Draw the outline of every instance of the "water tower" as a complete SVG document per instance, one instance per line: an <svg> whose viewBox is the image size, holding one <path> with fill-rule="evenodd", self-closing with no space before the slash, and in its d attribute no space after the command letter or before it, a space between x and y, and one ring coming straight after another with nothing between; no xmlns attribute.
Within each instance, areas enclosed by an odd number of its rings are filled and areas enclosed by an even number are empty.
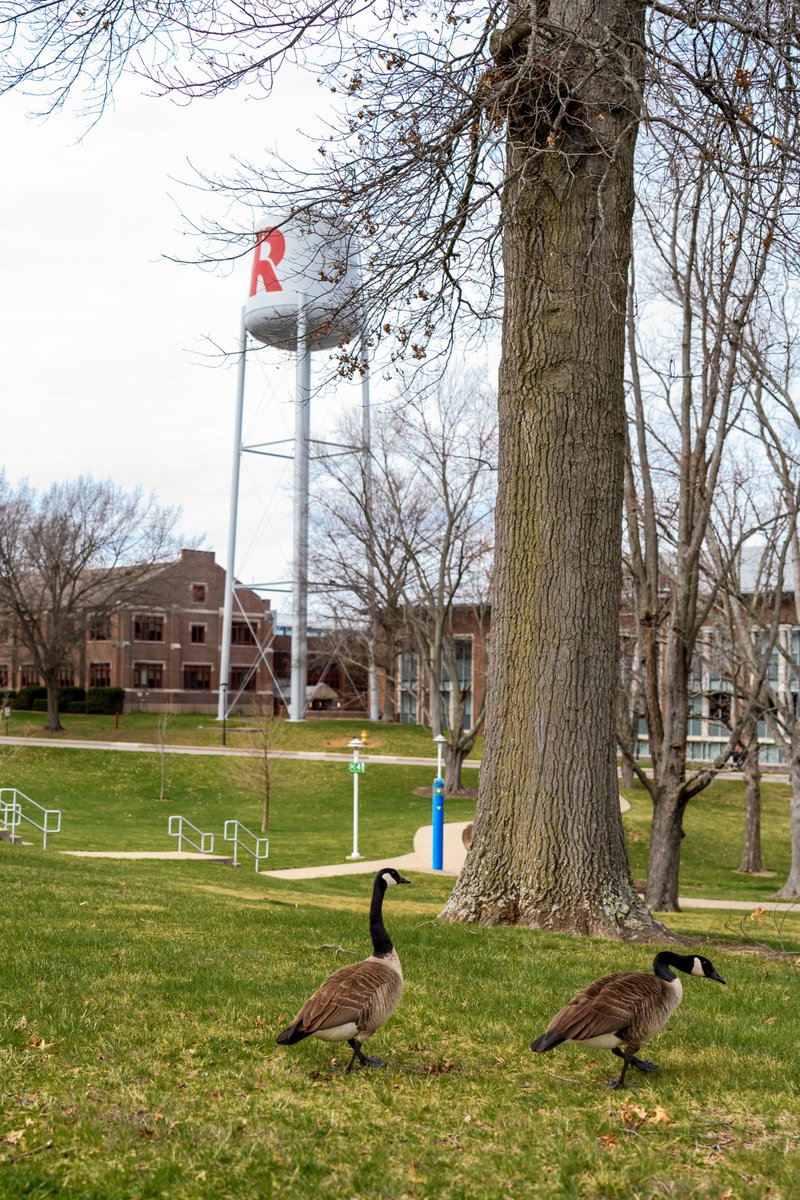
<svg viewBox="0 0 800 1200"><path fill-rule="evenodd" d="M250 281L250 293L244 309L237 405L220 678L219 716L225 717L227 680L229 676L239 459L241 448L246 333L260 342L296 355L295 422L294 450L291 680L290 721L304 720L307 680L309 457L310 429L311 352L330 349L359 335L358 302L360 271L355 237L321 218L301 215L271 214L257 234Z"/></svg>

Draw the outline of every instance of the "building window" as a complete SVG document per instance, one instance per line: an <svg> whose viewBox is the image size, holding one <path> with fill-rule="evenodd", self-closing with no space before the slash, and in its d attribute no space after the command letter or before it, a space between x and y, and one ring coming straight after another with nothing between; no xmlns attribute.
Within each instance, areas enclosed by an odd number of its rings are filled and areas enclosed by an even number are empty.
<svg viewBox="0 0 800 1200"><path fill-rule="evenodd" d="M75 683L75 675L73 667L66 667L59 670L58 683L58 687L74 687Z"/></svg>
<svg viewBox="0 0 800 1200"><path fill-rule="evenodd" d="M472 715L472 642L470 638L458 638L453 641L456 662L457 682L464 706L464 728L470 728ZM441 722L446 729L449 725L449 702L451 683L446 667L443 661L441 672L440 690L441 696Z"/></svg>
<svg viewBox="0 0 800 1200"><path fill-rule="evenodd" d="M731 710L731 694L726 692L711 692L708 697L709 737L720 737L730 728Z"/></svg>
<svg viewBox="0 0 800 1200"><path fill-rule="evenodd" d="M409 724L416 723L417 719L418 675L418 655L414 652L406 652L401 655L400 662L400 722Z"/></svg>
<svg viewBox="0 0 800 1200"><path fill-rule="evenodd" d="M192 624L190 627L190 639L192 644L205 644L206 640L206 626L202 624Z"/></svg>
<svg viewBox="0 0 800 1200"><path fill-rule="evenodd" d="M202 583L192 583L192 598L194 603L205 603L206 599L206 584Z"/></svg>
<svg viewBox="0 0 800 1200"><path fill-rule="evenodd" d="M245 621L233 621L231 629L231 645L252 646L256 644L256 638L250 626Z"/></svg>
<svg viewBox="0 0 800 1200"><path fill-rule="evenodd" d="M134 617L134 641L163 642L164 638L164 620L162 616L144 616Z"/></svg>
<svg viewBox="0 0 800 1200"><path fill-rule="evenodd" d="M40 686L40 679L38 673L32 664L26 664L21 667L20 678L21 676L21 687Z"/></svg>
<svg viewBox="0 0 800 1200"><path fill-rule="evenodd" d="M207 691L211 690L211 668L209 665L187 664L183 666L183 689L192 691L196 690Z"/></svg>
<svg viewBox="0 0 800 1200"><path fill-rule="evenodd" d="M152 663L134 662L133 667L133 687L138 688L158 689L163 687L163 663Z"/></svg>
<svg viewBox="0 0 800 1200"><path fill-rule="evenodd" d="M241 691L248 692L255 690L256 680L256 674L255 670L247 667L237 667L235 666L230 668L230 690L236 693Z"/></svg>
<svg viewBox="0 0 800 1200"><path fill-rule="evenodd" d="M93 662L89 664L88 672L89 684L89 688L107 687L111 687L111 664L102 662Z"/></svg>
<svg viewBox="0 0 800 1200"><path fill-rule="evenodd" d="M87 634L90 641L105 641L110 640L110 618L99 618L93 620L88 628Z"/></svg>
<svg viewBox="0 0 800 1200"><path fill-rule="evenodd" d="M8 689L9 685L9 669L7 664L0 664L0 689Z"/></svg>

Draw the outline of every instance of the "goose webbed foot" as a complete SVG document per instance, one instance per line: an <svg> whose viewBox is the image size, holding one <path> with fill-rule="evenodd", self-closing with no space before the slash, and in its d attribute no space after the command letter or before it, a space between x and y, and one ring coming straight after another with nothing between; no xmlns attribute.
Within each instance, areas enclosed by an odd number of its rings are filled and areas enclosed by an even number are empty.
<svg viewBox="0 0 800 1200"><path fill-rule="evenodd" d="M623 1078L628 1065L632 1066L642 1071L649 1072L655 1071L659 1069L657 1064L646 1060L639 1059L632 1054L626 1056L624 1052L617 1047L613 1047L612 1053L623 1059L626 1065L623 1069L622 1078Z"/></svg>
<svg viewBox="0 0 800 1200"><path fill-rule="evenodd" d="M353 1055L344 1073L351 1073L356 1061L365 1066L378 1067L384 1067L388 1064L379 1058L372 1056L365 1055L361 1048L361 1043L353 1039L349 1039L348 1044L353 1048Z"/></svg>
<svg viewBox="0 0 800 1200"><path fill-rule="evenodd" d="M621 1089L629 1085L624 1082L624 1077L621 1075L620 1077L614 1080L609 1081L608 1086L609 1088L614 1090Z"/></svg>

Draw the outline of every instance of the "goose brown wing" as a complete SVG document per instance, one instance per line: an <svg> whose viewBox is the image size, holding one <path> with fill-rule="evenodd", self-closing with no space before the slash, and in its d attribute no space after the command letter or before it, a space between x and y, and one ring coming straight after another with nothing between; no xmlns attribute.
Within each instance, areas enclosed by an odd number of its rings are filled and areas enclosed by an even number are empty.
<svg viewBox="0 0 800 1200"><path fill-rule="evenodd" d="M310 1034L352 1022L361 1023L378 1008L383 1008L387 998L396 990L398 1001L402 988L402 980L395 970L379 962L365 961L339 969L325 981L301 1008L294 1021L298 1030Z"/></svg>
<svg viewBox="0 0 800 1200"><path fill-rule="evenodd" d="M557 1033L565 1039L580 1041L610 1033L618 1033L626 1029L637 1006L659 994L659 981L655 976L642 973L617 973L596 980L570 1001L551 1021L547 1031Z"/></svg>

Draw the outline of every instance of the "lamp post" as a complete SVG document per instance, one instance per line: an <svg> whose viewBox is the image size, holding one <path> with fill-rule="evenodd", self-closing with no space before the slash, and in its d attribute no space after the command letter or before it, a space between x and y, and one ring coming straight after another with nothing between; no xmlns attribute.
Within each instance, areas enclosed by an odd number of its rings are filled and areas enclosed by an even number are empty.
<svg viewBox="0 0 800 1200"><path fill-rule="evenodd" d="M358 787L359 775L364 773L365 764L359 760L359 751L363 744L360 738L356 737L347 744L353 751L353 760L348 766L349 771L353 776L353 849L351 854L347 856L347 860L359 860L363 858L358 849Z"/></svg>
<svg viewBox="0 0 800 1200"><path fill-rule="evenodd" d="M446 737L440 733L433 738L437 748L437 777L442 778L442 764L443 748L446 743Z"/></svg>
<svg viewBox="0 0 800 1200"><path fill-rule="evenodd" d="M228 686L227 682L220 682L220 706L222 722L222 746L226 747L227 743L226 734L227 706L227 694Z"/></svg>

